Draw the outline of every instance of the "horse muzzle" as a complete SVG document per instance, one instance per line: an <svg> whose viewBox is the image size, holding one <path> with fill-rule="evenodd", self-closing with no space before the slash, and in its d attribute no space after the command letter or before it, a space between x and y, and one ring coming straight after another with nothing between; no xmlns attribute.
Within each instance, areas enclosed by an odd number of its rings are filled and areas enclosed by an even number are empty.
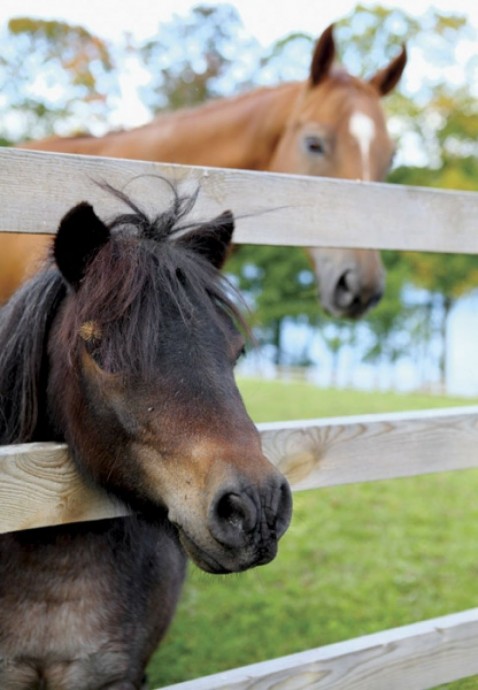
<svg viewBox="0 0 478 690"><path fill-rule="evenodd" d="M179 530L181 542L187 553L200 568L212 574L238 572L270 562L277 554L278 542L287 529L291 519L292 507L291 492L287 481L277 472L263 487L235 484L224 487L217 491L210 502L207 517L207 537L194 535L179 526Z"/></svg>
<svg viewBox="0 0 478 690"><path fill-rule="evenodd" d="M370 285L362 283L356 271L352 270L348 270L341 275L333 291L330 302L329 309L330 313L334 316L349 318L353 319L359 318L379 303L383 295L384 287L382 282L378 282Z"/></svg>
<svg viewBox="0 0 478 690"><path fill-rule="evenodd" d="M383 295L385 286L385 271L379 253L373 250L322 248L309 248L309 253L318 282L321 305L326 312L335 317L357 319L378 304Z"/></svg>

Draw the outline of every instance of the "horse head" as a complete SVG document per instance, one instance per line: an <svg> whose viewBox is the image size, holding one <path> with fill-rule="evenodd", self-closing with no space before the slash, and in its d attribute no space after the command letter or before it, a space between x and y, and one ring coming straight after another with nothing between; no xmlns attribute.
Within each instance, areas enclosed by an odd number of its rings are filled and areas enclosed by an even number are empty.
<svg viewBox="0 0 478 690"><path fill-rule="evenodd" d="M407 59L405 48L384 68L367 81L353 76L334 64L336 52L332 25L322 35L316 45L311 64L309 78L305 83L276 148L270 166L271 171L284 172L365 181L383 181L393 160L394 146L387 129L380 99L394 89L401 76ZM379 254L375 251L311 248L308 251L318 279L322 303L326 310L337 316L358 317L379 301L384 289L384 271Z"/></svg>
<svg viewBox="0 0 478 690"><path fill-rule="evenodd" d="M287 482L262 453L259 435L246 411L233 377L233 367L244 346L240 317L219 272L230 245L234 221L229 211L209 223L190 226L179 235L175 221L184 213L184 200L176 198L176 211L163 214L151 221L129 201L131 212L106 225L86 202L75 207L62 219L54 244L54 259L67 287L67 294L54 321L49 344L49 405L56 427L69 444L73 458L83 473L152 520L168 520L177 530L184 549L203 570L216 573L238 571L270 561L276 554L277 542L289 524L292 502Z"/></svg>

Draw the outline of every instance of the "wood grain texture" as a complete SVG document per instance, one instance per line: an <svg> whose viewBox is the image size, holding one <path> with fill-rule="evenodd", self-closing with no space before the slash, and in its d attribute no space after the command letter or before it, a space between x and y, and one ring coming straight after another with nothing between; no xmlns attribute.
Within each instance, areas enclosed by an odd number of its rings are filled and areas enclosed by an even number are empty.
<svg viewBox="0 0 478 690"><path fill-rule="evenodd" d="M259 425L264 453L287 476L294 490L309 489L358 482L363 482L478 467L478 407L470 406L462 408L357 416Z"/></svg>
<svg viewBox="0 0 478 690"><path fill-rule="evenodd" d="M53 233L62 215L73 205L84 200L90 201L103 218L119 212L118 204L93 182L104 180L126 191L155 212L169 203L170 195L165 184L161 185L154 176L161 175L178 184L181 190L191 193L199 184L201 189L194 215L199 219L208 219L227 208L232 210L237 219L236 242L293 246L326 246L449 252L478 253L478 193L446 191L403 186L285 175L257 172L194 167L11 149L0 149L0 196L2 203L0 231L22 231L36 233Z"/></svg>
<svg viewBox="0 0 478 690"><path fill-rule="evenodd" d="M187 682L168 686L161 690L426 690L442 684L478 673L478 608L467 611L429 620L284 657Z"/></svg>
<svg viewBox="0 0 478 690"><path fill-rule="evenodd" d="M95 487L86 485L77 473L64 445L48 443L37 443L0 447L0 533L59 524L112 517L126 514L125 508L111 499L102 491Z"/></svg>
<svg viewBox="0 0 478 690"><path fill-rule="evenodd" d="M363 482L478 467L478 407L468 407L393 414L358 416L259 425L265 455L288 477L294 491L357 482ZM31 527L104 518L126 513L124 509L95 487L86 486L75 470L64 446L57 444L26 444L0 447L0 532L25 529Z"/></svg>

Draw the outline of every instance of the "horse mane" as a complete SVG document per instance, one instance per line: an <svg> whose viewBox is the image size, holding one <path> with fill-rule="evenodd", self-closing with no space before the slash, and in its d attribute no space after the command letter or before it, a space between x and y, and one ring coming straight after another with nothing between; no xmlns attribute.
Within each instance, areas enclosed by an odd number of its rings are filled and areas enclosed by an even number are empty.
<svg viewBox="0 0 478 690"><path fill-rule="evenodd" d="M58 270L51 269L43 272L20 288L6 305L0 311L0 443L5 444L26 442L33 439L39 420L45 413L46 399L45 395L47 370L47 337L54 317L66 293L66 286Z"/></svg>
<svg viewBox="0 0 478 690"><path fill-rule="evenodd" d="M239 295L222 274L194 250L176 240L186 231L205 226L210 227L215 223L181 222L194 205L198 193L182 198L171 184L173 202L166 211L151 218L125 194L102 182L102 187L128 206L129 212L118 215L107 224L112 236L87 267L85 276L76 292L69 286L51 260L45 269L20 288L0 312L0 444L18 443L36 440L58 440L46 417L46 392L48 377L48 348L53 321L61 309L62 316L55 342L66 348L71 364L77 358L80 345L86 345L80 331L85 324L94 324L95 335L87 345L93 356L100 359L103 367L109 372L136 371L152 371L157 363L157 346L161 333L161 323L172 304L178 310L183 320L193 327L194 319L207 316L222 324L217 311L218 306L245 330L245 325L237 304Z"/></svg>

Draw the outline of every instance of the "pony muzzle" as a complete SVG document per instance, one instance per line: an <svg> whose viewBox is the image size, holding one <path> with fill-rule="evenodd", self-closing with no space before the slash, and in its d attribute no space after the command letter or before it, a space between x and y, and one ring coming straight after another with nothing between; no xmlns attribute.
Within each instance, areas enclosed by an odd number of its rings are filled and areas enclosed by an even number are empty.
<svg viewBox="0 0 478 690"><path fill-rule="evenodd" d="M229 553L236 551L242 556L247 552L252 562L245 567L267 563L275 557L277 550L277 543L288 527L291 518L292 504L291 492L287 480L277 473L264 487L251 486L241 489L234 487L224 488L218 491L211 502L208 514L208 527L211 534L218 544Z"/></svg>

